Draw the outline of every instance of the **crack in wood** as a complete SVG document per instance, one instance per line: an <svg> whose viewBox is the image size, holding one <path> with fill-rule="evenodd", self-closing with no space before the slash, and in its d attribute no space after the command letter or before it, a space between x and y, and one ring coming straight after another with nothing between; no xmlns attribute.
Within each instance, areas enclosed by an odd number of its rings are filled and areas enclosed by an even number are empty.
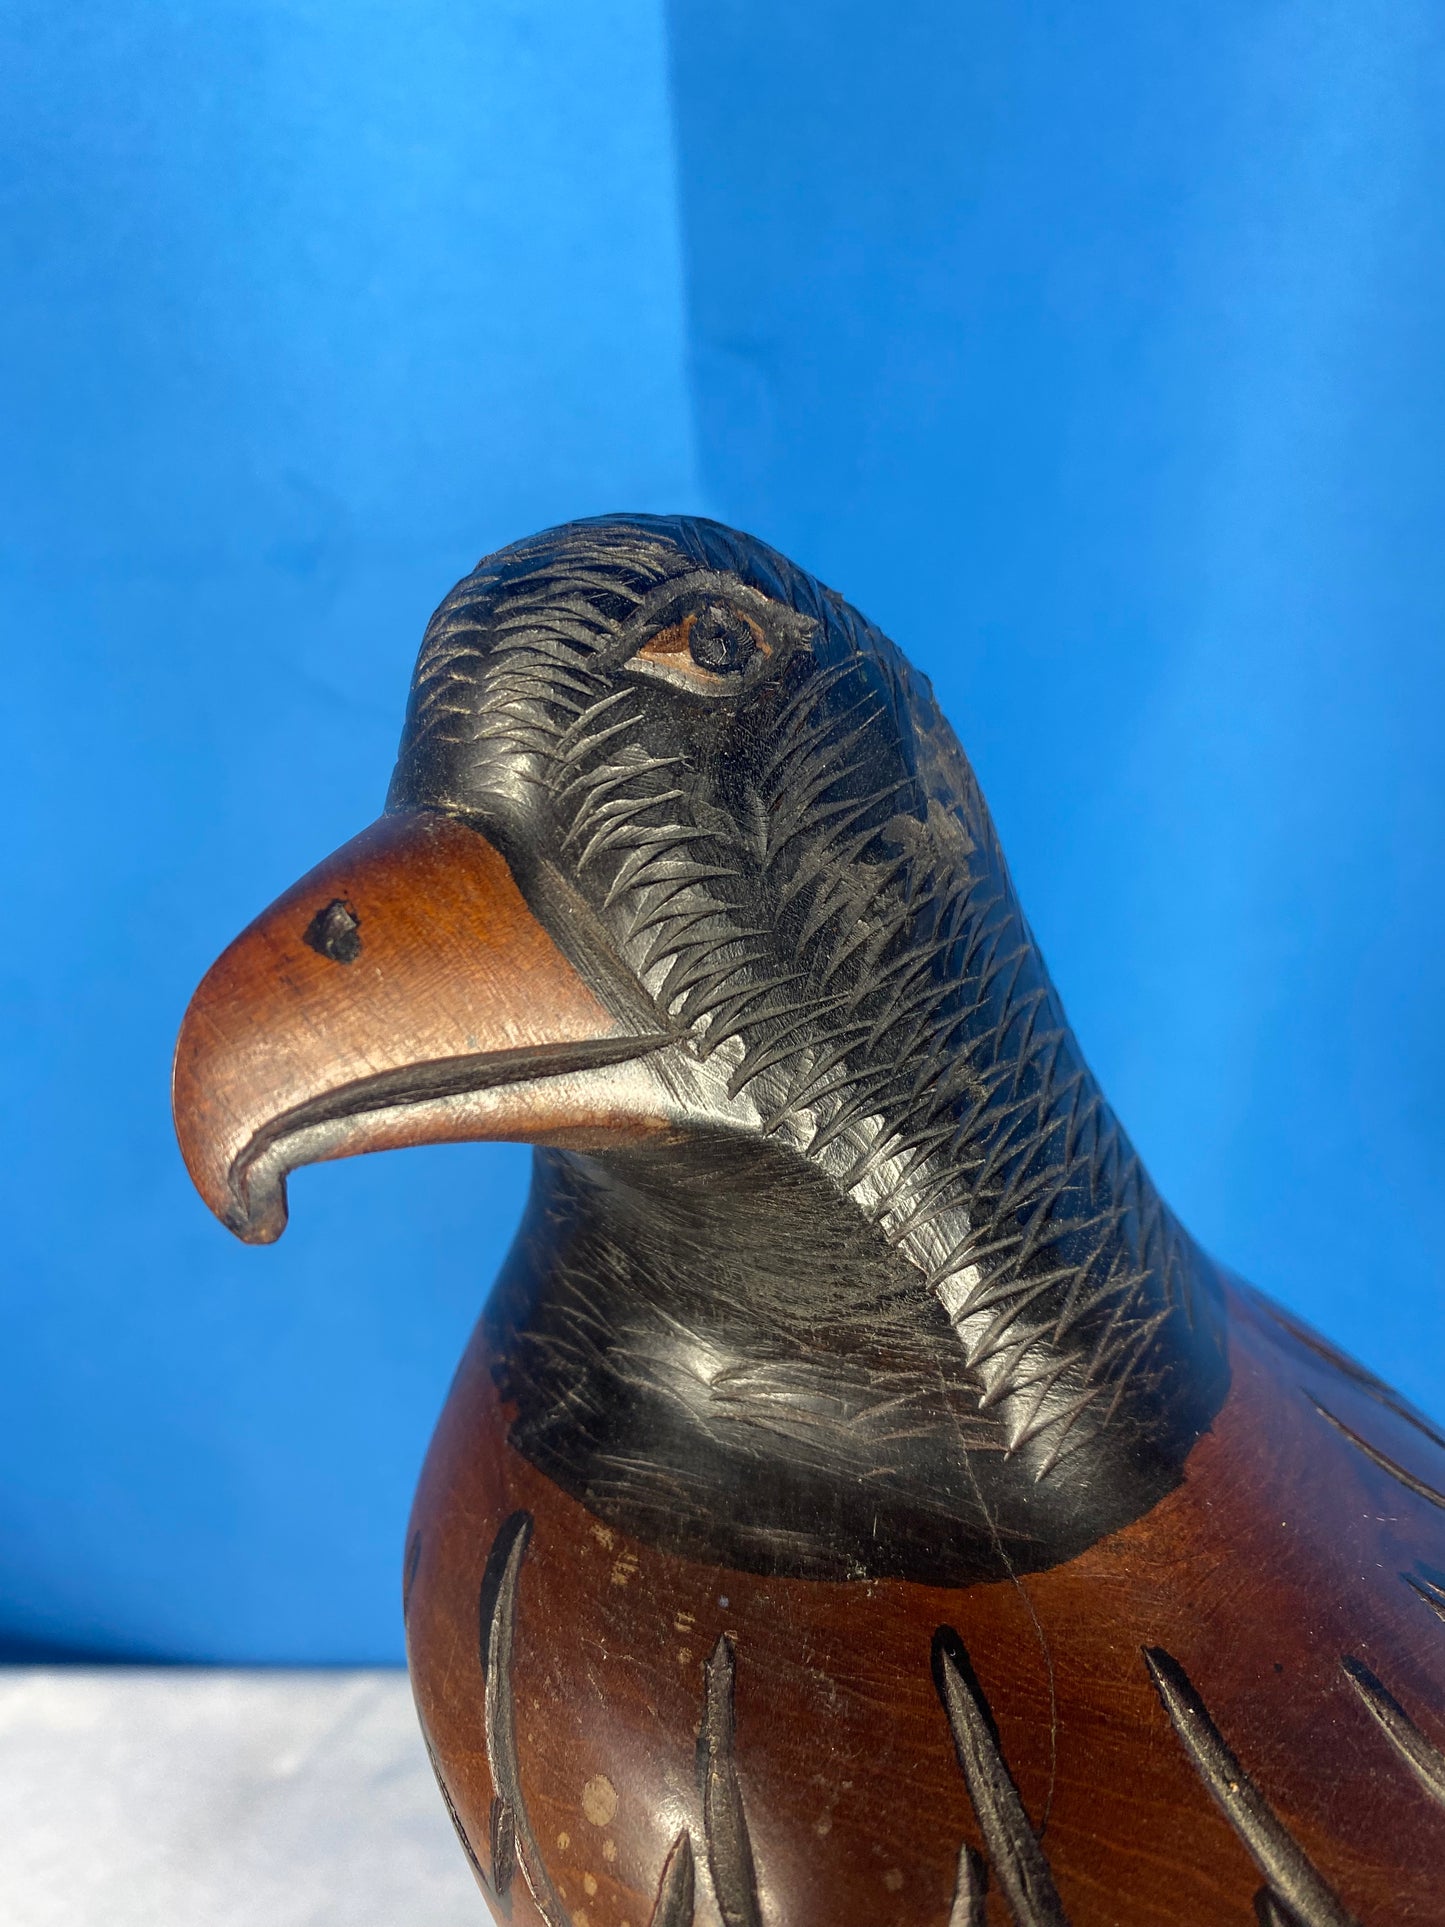
<svg viewBox="0 0 1445 1927"><path fill-rule="evenodd" d="M938 1628L933 1641L933 1679L949 1722L957 1757L987 1847L989 1858L1017 1927L1069 1927L1052 1875L1002 1754L991 1711L959 1634L947 1626ZM962 1921L983 1917L981 1888L972 1914L962 1914Z"/></svg>
<svg viewBox="0 0 1445 1927"><path fill-rule="evenodd" d="M1445 1452L1445 1435L1396 1390L1302 1322L1298 1321L1280 1306L1254 1293L1257 1308L1265 1309L1270 1319L1284 1329L1294 1341L1324 1364L1330 1372L1346 1379L1358 1390L1418 1432L1440 1451Z"/></svg>
<svg viewBox="0 0 1445 1927"><path fill-rule="evenodd" d="M983 1927L990 1863L1016 1927L1069 1927L1051 1870L1006 1763L991 1709L958 1632L944 1625L933 1640L933 1677L988 1854L987 1862L965 1841L960 1848L947 1927ZM490 1878L484 1873L439 1771L443 1797L473 1869L500 1902L520 1869L545 1927L571 1927L571 1919L546 1868L523 1801L518 1761L512 1671L519 1577L534 1522L521 1510L503 1522L492 1547L479 1596L479 1644L485 1679L484 1736L495 1793L490 1816ZM1254 1903L1259 1927L1359 1927L1262 1795L1231 1749L1182 1665L1161 1647L1145 1647L1143 1660L1185 1754L1266 1879ZM751 1835L735 1761L735 1649L731 1635L723 1633L706 1661L698 1765L708 1865L722 1927L763 1927ZM1429 1740L1375 1674L1353 1654L1340 1662L1357 1696L1426 1793L1445 1808L1445 1753ZM685 1825L674 1838L660 1875L649 1927L694 1927L695 1867L690 1833ZM1438 1587L1405 1575L1428 1602Z"/></svg>
<svg viewBox="0 0 1445 1927"><path fill-rule="evenodd" d="M1359 1927L1289 1833L1233 1753L1181 1664L1160 1647L1145 1647L1142 1657L1186 1756L1266 1878L1272 1900L1282 1903L1298 1921L1298 1927Z"/></svg>
<svg viewBox="0 0 1445 1927"><path fill-rule="evenodd" d="M694 1919L694 1858L689 1834L685 1828L676 1835L664 1865L649 1927L691 1927Z"/></svg>

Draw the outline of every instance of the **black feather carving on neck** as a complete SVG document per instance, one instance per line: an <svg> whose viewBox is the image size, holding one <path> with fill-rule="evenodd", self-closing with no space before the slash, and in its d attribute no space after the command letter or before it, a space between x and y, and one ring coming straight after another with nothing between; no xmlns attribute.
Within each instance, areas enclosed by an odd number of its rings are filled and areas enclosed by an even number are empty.
<svg viewBox="0 0 1445 1927"><path fill-rule="evenodd" d="M726 1489L747 1478L744 1460L785 1446L789 1395L816 1418L832 1371L839 1424L855 1425L870 1384L898 1395L906 1434L970 1462L924 1502L927 1454L882 1450L873 1496L919 1512L909 1575L1049 1563L1075 1535L1060 1520L1086 1489L1090 1533L1134 1516L1178 1478L1185 1452L1216 1411L1226 1384L1214 1272L1160 1200L1083 1060L1022 915L977 781L926 685L885 637L840 599L761 544L701 520L617 518L555 531L488 560L443 603L423 645L392 799L473 817L505 849L529 901L605 995L643 1000L680 1042L650 1061L677 1115L697 1120L692 1158L631 1168L545 1159L531 1222L492 1315L516 1360L517 1443L614 1517L640 1510L664 1537L665 1494L620 1496L591 1443L570 1457L538 1402L577 1382L563 1409L592 1412L608 1383L607 1451L627 1456L626 1421ZM668 1304L692 1303L710 1265L735 1315L724 1350L757 1378L753 1408L740 1415L734 1390L692 1407L657 1382L629 1402L564 1314L571 1280L603 1272L635 1352L650 1308L659 1360L668 1352ZM815 1346L780 1336L767 1289L734 1276L726 1224L752 1220L764 1145L768 1172L797 1169L793 1209L851 1250L861 1236L845 1347ZM722 701L659 685L627 667L669 610L678 583L700 578L733 590L768 635L765 671ZM878 1568L850 1525L846 1552L795 1546L820 1491L791 1468L774 1508L782 1565L815 1572ZM702 1232L663 1248L645 1226L700 1156L728 1205L714 1250ZM797 1290L818 1319L840 1302L826 1264L800 1265ZM570 1257L551 1275L539 1224ZM854 1451L840 1451L837 1477L867 1479ZM678 1543L707 1537L701 1499ZM974 1550L937 1547L951 1519ZM766 1545L732 1549L741 1564L769 1564ZM632 1232L633 1258L618 1260L618 1226ZM899 1347L918 1352L894 1384Z"/></svg>

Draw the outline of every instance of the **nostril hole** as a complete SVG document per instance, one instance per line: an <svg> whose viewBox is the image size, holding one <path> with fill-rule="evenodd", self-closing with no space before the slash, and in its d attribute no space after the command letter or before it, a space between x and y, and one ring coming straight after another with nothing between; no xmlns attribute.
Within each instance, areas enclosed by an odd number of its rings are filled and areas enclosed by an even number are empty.
<svg viewBox="0 0 1445 1927"><path fill-rule="evenodd" d="M322 956L342 964L354 963L361 953L362 943L359 933L360 920L352 906L343 899L333 899L316 914L303 934L303 941Z"/></svg>

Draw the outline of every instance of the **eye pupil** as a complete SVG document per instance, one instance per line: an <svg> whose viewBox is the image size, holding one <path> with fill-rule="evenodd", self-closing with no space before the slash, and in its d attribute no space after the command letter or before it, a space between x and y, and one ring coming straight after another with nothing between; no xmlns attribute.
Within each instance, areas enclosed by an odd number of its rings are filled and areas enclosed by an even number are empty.
<svg viewBox="0 0 1445 1927"><path fill-rule="evenodd" d="M752 629L742 616L724 606L712 604L697 612L689 633L689 648L694 664L712 673L737 674L744 670L759 647Z"/></svg>

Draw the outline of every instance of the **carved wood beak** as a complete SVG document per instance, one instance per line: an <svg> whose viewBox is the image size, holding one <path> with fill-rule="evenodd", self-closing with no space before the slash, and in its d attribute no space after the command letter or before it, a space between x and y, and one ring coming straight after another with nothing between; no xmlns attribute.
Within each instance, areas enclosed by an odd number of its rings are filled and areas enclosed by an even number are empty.
<svg viewBox="0 0 1445 1927"><path fill-rule="evenodd" d="M583 1145L662 1126L639 1082L585 1075L643 1056L670 1040L656 1031L641 1035L605 1008L529 909L503 857L481 834L456 818L421 809L385 816L312 870L246 929L208 971L189 1005L177 1043L172 1102L178 1138L191 1177L211 1210L247 1243L271 1243L286 1226L285 1174L300 1164L404 1145L486 1138Z"/></svg>

